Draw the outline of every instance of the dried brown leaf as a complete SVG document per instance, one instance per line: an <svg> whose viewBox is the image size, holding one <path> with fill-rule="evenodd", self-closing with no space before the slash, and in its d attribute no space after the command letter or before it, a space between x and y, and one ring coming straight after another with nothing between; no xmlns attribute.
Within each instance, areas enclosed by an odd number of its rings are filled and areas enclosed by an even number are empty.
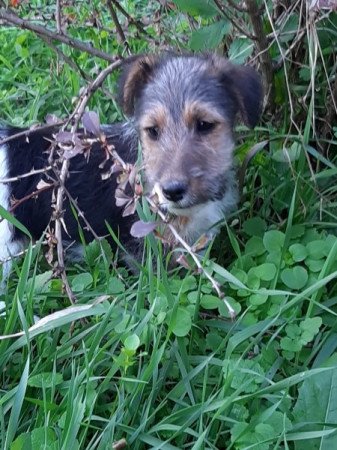
<svg viewBox="0 0 337 450"><path fill-rule="evenodd" d="M138 203L134 200L132 200L129 205L126 206L123 212L122 216L125 217L126 217L135 213L136 209L136 204Z"/></svg>
<svg viewBox="0 0 337 450"><path fill-rule="evenodd" d="M98 137L99 137L101 132L100 127L100 122L99 117L97 113L93 111L88 111L83 114L82 119L82 124L86 131Z"/></svg>
<svg viewBox="0 0 337 450"><path fill-rule="evenodd" d="M74 138L74 133L73 133L69 131L58 131L60 132L56 133L54 137L55 137L56 142L61 144L72 143Z"/></svg>
<svg viewBox="0 0 337 450"><path fill-rule="evenodd" d="M65 159L70 159L78 155L79 154L83 153L83 152L85 148L81 143L76 143L74 147L69 148L65 149L63 155Z"/></svg>
<svg viewBox="0 0 337 450"><path fill-rule="evenodd" d="M181 254L176 260L177 263L188 270L192 270L192 268L189 262L184 254Z"/></svg>
<svg viewBox="0 0 337 450"><path fill-rule="evenodd" d="M211 239L212 238L208 235L206 234L203 234L193 246L192 249L192 251L197 252L199 252L206 248L209 243Z"/></svg>
<svg viewBox="0 0 337 450"><path fill-rule="evenodd" d="M59 122L60 122L60 120L56 115L52 114L47 114L45 120L46 124L51 125L55 124Z"/></svg>
<svg viewBox="0 0 337 450"><path fill-rule="evenodd" d="M52 183L48 183L45 181L41 179L38 183L36 187L37 190L43 189L49 187L53 186L52 185Z"/></svg>
<svg viewBox="0 0 337 450"><path fill-rule="evenodd" d="M141 219L133 224L131 228L130 233L133 237L140 238L142 238L154 231L158 224L157 222L143 222Z"/></svg>

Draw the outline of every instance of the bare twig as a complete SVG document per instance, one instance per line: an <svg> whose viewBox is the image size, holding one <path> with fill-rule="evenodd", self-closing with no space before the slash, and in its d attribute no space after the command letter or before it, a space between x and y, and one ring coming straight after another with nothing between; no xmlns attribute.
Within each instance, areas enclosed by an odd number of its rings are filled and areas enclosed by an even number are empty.
<svg viewBox="0 0 337 450"><path fill-rule="evenodd" d="M19 132L0 140L0 145L2 145L23 136L27 139L28 139L30 134L35 132L38 131L46 131L50 129L51 128L56 128L64 124L65 122L64 120L51 124L44 125L37 127L33 127Z"/></svg>
<svg viewBox="0 0 337 450"><path fill-rule="evenodd" d="M55 237L57 241L57 256L60 273L68 296L71 302L74 303L75 297L71 289L65 272L64 253L62 235L62 228L64 228L63 219L63 199L65 191L65 184L68 174L70 161L68 159L64 159L61 154L62 165L59 173L55 168L55 174L57 177L59 184L56 194L56 198L54 207L55 227ZM109 74L110 74L121 65L121 59L111 64L99 74L96 78L83 92L76 107L68 121L73 120L71 132L75 134L80 120L88 102L93 93L98 89Z"/></svg>
<svg viewBox="0 0 337 450"><path fill-rule="evenodd" d="M123 44L128 55L131 55L131 53L129 45L123 30L119 22L118 18L111 0L107 0L107 5L111 16L116 28L117 35L117 39Z"/></svg>
<svg viewBox="0 0 337 450"><path fill-rule="evenodd" d="M52 168L53 167L49 165L41 169L34 170L34 169L29 172L13 177L9 178L0 178L0 184L2 183L6 183L15 182L21 179L36 175L36 174L45 173L51 170Z"/></svg>
<svg viewBox="0 0 337 450"><path fill-rule="evenodd" d="M74 207L79 217L82 218L83 222L84 222L86 227L90 232L95 240L99 240L103 237L102 236L98 236L97 234L91 226L87 219L86 219L85 215L81 209L80 208L77 202L74 197L72 197L68 190L65 187L65 191L66 195L71 203Z"/></svg>
<svg viewBox="0 0 337 450"><path fill-rule="evenodd" d="M2 19L6 22L17 26L18 27L29 30L35 33L40 36L44 36L50 39L58 41L66 44L71 47L98 57L102 59L111 62L116 62L116 57L106 53L96 48L77 39L63 33L61 34L57 32L51 30L45 27L35 24L28 20L22 19L8 9L2 8L0 10L0 19Z"/></svg>
<svg viewBox="0 0 337 450"><path fill-rule="evenodd" d="M269 107L273 110L274 104L274 82L272 61L270 55L268 51L268 41L266 35L264 31L263 24L261 17L261 12L256 0L246 0L247 10L250 17L254 31L256 39L256 45L260 54L261 63L261 67L263 74L264 89L266 94Z"/></svg>
<svg viewBox="0 0 337 450"><path fill-rule="evenodd" d="M87 75L76 63L76 62L66 55L60 50L60 48L55 45L54 44L52 39L46 36L40 35L39 37L59 56L59 58L66 62L72 70L80 74L81 77L87 81L90 79Z"/></svg>
<svg viewBox="0 0 337 450"><path fill-rule="evenodd" d="M223 292L221 290L219 284L205 269L202 265L198 256L193 250L191 246L181 237L176 229L167 219L164 213L158 209L156 204L150 197L146 196L146 199L159 216L169 229L176 241L180 243L181 245L187 252L192 258L197 267L199 272L203 274L210 282L213 288L216 292L219 298L223 300L228 310L229 314L231 318L235 318L236 313L229 303L226 299Z"/></svg>
<svg viewBox="0 0 337 450"><path fill-rule="evenodd" d="M220 0L214 0L214 2L223 15L234 25L234 27L238 29L243 35L252 40L255 41L257 38L242 27L239 23L234 17L234 16L228 13L228 8L227 8L222 4Z"/></svg>
<svg viewBox="0 0 337 450"><path fill-rule="evenodd" d="M62 0L56 0L56 11L55 16L57 33L62 34L62 17L61 13L62 5Z"/></svg>
<svg viewBox="0 0 337 450"><path fill-rule="evenodd" d="M239 12L247 12L247 8L245 6L236 4L233 0L226 0L229 5L233 8L237 10Z"/></svg>
<svg viewBox="0 0 337 450"><path fill-rule="evenodd" d="M148 36L149 35L148 33L139 21L134 19L133 17L129 15L127 11L123 8L117 0L111 0L112 4L124 15L131 24L135 25L135 26L139 32Z"/></svg>
<svg viewBox="0 0 337 450"><path fill-rule="evenodd" d="M36 197L43 192L49 190L54 187L55 187L56 184L54 183L50 183L52 184L48 184L48 185L36 190L19 199L15 199L12 206L9 208L9 212L12 213L13 213L13 211L23 203L32 198Z"/></svg>

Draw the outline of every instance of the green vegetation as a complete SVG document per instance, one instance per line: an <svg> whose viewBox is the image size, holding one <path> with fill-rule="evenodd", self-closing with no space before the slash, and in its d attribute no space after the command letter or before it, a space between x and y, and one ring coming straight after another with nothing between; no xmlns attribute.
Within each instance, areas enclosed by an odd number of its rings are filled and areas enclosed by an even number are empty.
<svg viewBox="0 0 337 450"><path fill-rule="evenodd" d="M106 242L88 244L84 261L67 268L68 281L78 300L72 307L59 279L45 261L43 244L30 245L23 258L15 264L5 292L0 298L6 304L0 318L0 336L22 333L0 341L0 448L7 450L61 450L128 448L136 449L331 450L337 447L337 325L337 261L336 212L337 86L336 73L337 13L328 8L309 9L309 2L187 0L159 1L132 0L107 2L64 1L61 20L64 33L115 56L172 48L180 50L218 50L238 63L250 63L260 69L267 92L264 116L254 131L238 126L236 155L244 182L240 207L228 220L203 264L220 284L237 316L231 320L224 302L218 298L207 278L192 271L169 271L159 243L151 237L146 239L143 269L138 277L113 263L115 256ZM110 62L54 40L43 39L32 32L4 22L0 24L0 119L21 126L43 121L49 112L63 119L71 113L75 96ZM117 75L115 71L89 101L89 108L99 113L102 124L123 118L115 100ZM11 2L13 14L55 31L56 2ZM108 5L113 8L124 31L127 45L117 32ZM121 4L130 16L128 20L115 4ZM34 314L45 319L34 326ZM260 14L253 14L256 6L260 7ZM0 17L5 2L0 2Z"/></svg>

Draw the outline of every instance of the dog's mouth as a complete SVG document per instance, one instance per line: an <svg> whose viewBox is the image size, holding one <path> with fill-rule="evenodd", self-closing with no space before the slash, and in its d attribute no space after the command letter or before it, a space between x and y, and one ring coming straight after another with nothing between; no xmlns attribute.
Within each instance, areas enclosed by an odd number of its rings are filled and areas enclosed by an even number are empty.
<svg viewBox="0 0 337 450"><path fill-rule="evenodd" d="M182 199L176 202L171 201L166 198L165 197L159 185L157 184L153 187L152 195L156 197L156 202L159 209L162 213L171 215L176 216L183 216L188 217L192 215L195 211L203 202L198 201L190 195L186 194Z"/></svg>
<svg viewBox="0 0 337 450"><path fill-rule="evenodd" d="M192 215L195 209L199 207L200 205L201 204L191 203L190 203L182 201L178 203L168 202L159 202L158 205L159 210L165 214L168 214L173 216L177 216L188 217Z"/></svg>

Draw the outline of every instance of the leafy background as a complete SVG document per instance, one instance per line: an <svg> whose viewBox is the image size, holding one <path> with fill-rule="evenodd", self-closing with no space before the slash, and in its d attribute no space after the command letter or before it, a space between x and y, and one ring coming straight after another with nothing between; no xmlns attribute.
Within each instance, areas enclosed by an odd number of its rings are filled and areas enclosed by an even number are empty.
<svg viewBox="0 0 337 450"><path fill-rule="evenodd" d="M266 93L263 118L253 132L238 125L236 155L243 192L239 208L228 220L203 264L221 285L237 316L233 322L224 303L215 294L207 279L192 272L168 271L159 242L146 238L143 269L138 277L111 263L116 257L107 244L88 243L84 261L69 267L67 274L79 302L71 307L60 282L46 263L42 244L30 245L23 258L14 267L1 301L0 331L2 336L17 335L0 341L0 447L7 450L132 448L137 449L277 449L337 449L336 384L337 375L336 282L337 271L336 204L336 114L337 92L336 69L337 16L331 1L183 0L90 2L66 0L62 2L62 31L109 54L120 56L175 48L179 51L214 50L224 54L237 63L250 63L262 73ZM47 113L67 117L80 90L109 63L103 59L55 40L49 40L2 20L0 36L0 100L2 120L21 126L43 122ZM15 15L55 31L56 1L1 1L0 13L10 7ZM98 112L103 123L123 119L115 99L117 89L115 72L90 101L89 108ZM111 12L111 6L124 33L124 42ZM34 326L34 314L45 319Z"/></svg>

